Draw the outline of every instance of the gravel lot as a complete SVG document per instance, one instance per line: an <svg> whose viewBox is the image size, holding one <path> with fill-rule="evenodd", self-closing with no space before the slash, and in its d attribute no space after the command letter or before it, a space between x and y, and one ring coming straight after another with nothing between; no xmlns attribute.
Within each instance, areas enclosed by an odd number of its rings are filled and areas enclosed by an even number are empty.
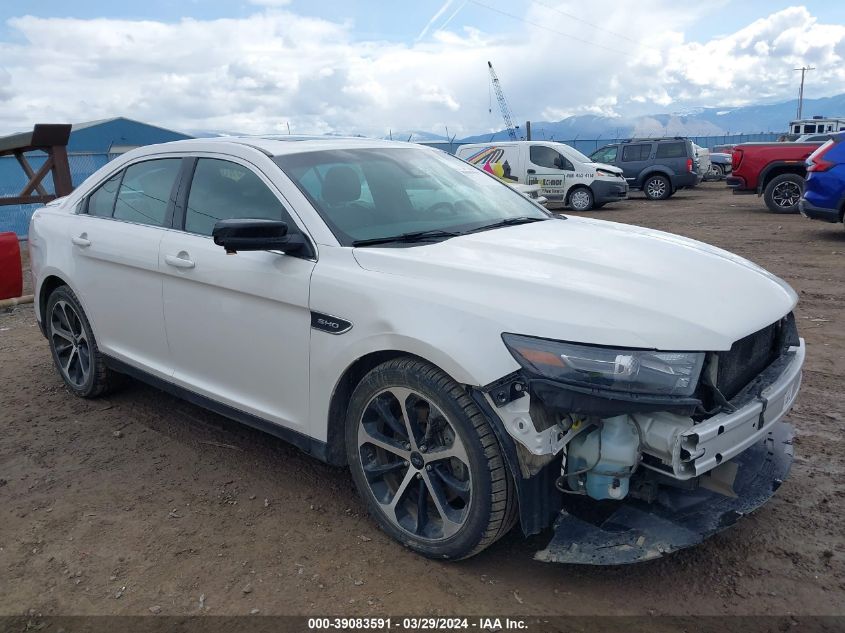
<svg viewBox="0 0 845 633"><path fill-rule="evenodd" d="M662 202L648 202L635 192L630 200L588 215L675 232L735 251L785 278L801 295L796 317L809 346L804 385L791 418L797 432L794 473L767 506L704 545L652 562L627 567L595 568L541 564L532 560L533 551L544 546L549 534L525 540L517 530L476 558L458 563L430 562L403 549L379 531L364 514L347 471L323 465L284 443L134 382L113 396L89 402L72 397L62 386L29 305L0 315L0 614L25 614L31 609L44 614L248 614L257 608L261 614L633 614L845 614L845 440L845 408L841 378L845 365L845 232L841 227L768 213L757 197L732 197L722 184L706 184Z"/></svg>

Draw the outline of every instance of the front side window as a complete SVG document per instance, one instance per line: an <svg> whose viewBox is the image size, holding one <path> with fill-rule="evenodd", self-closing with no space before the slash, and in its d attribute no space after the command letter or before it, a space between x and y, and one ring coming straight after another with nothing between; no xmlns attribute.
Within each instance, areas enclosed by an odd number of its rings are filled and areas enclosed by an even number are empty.
<svg viewBox="0 0 845 633"><path fill-rule="evenodd" d="M530 161L535 165L546 168L555 169L573 170L574 168L569 160L564 157L557 151L551 148L544 146L535 145L530 147Z"/></svg>
<svg viewBox="0 0 845 633"><path fill-rule="evenodd" d="M592 155L590 159L594 162L603 163L612 163L616 160L618 153L618 148L615 146L610 146L600 150Z"/></svg>
<svg viewBox="0 0 845 633"><path fill-rule="evenodd" d="M623 148L622 161L626 162L648 160L651 152L651 144L638 144L634 145L627 145Z"/></svg>
<svg viewBox="0 0 845 633"><path fill-rule="evenodd" d="M164 226L167 219L167 211L173 187L181 165L181 159L177 158L144 161L131 165L127 168L117 194L113 217L117 219L156 226Z"/></svg>
<svg viewBox="0 0 845 633"><path fill-rule="evenodd" d="M479 230L498 221L517 218L548 219L549 215L522 195L483 171L443 152L421 148L362 149L329 150L281 155L273 159L309 200L343 246L351 246L353 241L384 238L420 231L438 231L461 232Z"/></svg>
<svg viewBox="0 0 845 633"><path fill-rule="evenodd" d="M678 142L676 143L663 143L659 144L656 153L656 158L660 159L669 158L682 158L687 156L686 144L683 142Z"/></svg>
<svg viewBox="0 0 845 633"><path fill-rule="evenodd" d="M269 219L290 221L283 205L263 181L251 170L239 164L224 160L203 158L198 160L190 189L185 216L185 230L192 233L211 236L216 221L235 218L248 219Z"/></svg>
<svg viewBox="0 0 845 633"><path fill-rule="evenodd" d="M113 212L117 192L123 172L122 170L110 178L104 183L89 197L87 211L89 215L104 217L111 217Z"/></svg>

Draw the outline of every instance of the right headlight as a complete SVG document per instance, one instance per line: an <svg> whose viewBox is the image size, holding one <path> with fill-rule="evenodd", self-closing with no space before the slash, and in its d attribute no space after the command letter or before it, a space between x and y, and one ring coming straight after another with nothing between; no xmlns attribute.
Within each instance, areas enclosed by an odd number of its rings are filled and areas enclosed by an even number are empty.
<svg viewBox="0 0 845 633"><path fill-rule="evenodd" d="M657 395L691 396L696 388L705 357L704 352L667 352L650 350L620 349L563 342L511 334L502 334L504 342L516 361L525 369L533 374L547 378L584 387Z"/></svg>

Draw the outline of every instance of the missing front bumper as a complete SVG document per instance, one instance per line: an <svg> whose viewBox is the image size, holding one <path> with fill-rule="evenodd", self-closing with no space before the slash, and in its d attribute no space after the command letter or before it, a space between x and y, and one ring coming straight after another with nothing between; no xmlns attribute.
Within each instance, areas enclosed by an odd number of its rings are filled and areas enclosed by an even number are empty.
<svg viewBox="0 0 845 633"><path fill-rule="evenodd" d="M601 565L626 564L654 559L675 551L698 544L714 534L732 525L741 517L761 506L771 497L788 475L793 459L792 440L794 431L788 423L778 422L769 429L765 437L731 460L738 468L732 487L737 496L731 497L699 487L693 491L662 487L653 503L630 499L624 501L582 504L580 499L574 499L565 505L554 525L554 535L546 548L536 553L535 559L546 562Z"/></svg>

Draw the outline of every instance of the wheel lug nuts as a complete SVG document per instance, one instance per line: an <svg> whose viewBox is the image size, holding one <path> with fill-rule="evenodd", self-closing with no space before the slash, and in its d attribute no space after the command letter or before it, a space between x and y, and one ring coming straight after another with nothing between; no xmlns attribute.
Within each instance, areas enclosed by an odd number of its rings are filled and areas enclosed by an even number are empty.
<svg viewBox="0 0 845 633"><path fill-rule="evenodd" d="M426 470L431 472L432 468L431 464L427 464L429 465L426 465Z"/></svg>
<svg viewBox="0 0 845 633"><path fill-rule="evenodd" d="M427 448L428 447L424 444L423 444L419 446L421 452L426 452Z"/></svg>
<svg viewBox="0 0 845 633"><path fill-rule="evenodd" d="M409 463L406 459L403 463L404 466L407 467L409 466Z"/></svg>
<svg viewBox="0 0 845 633"><path fill-rule="evenodd" d="M416 477L417 479L421 479L422 478L422 474L421 473L417 473Z"/></svg>

